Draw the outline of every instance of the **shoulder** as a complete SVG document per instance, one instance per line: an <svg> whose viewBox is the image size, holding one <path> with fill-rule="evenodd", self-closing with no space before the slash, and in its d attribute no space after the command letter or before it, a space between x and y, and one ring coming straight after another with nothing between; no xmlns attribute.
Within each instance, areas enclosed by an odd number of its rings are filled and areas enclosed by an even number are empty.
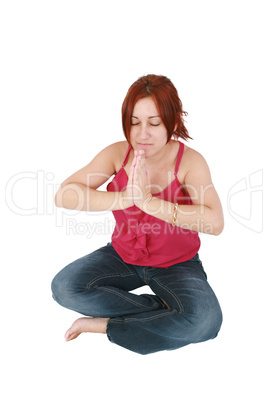
<svg viewBox="0 0 268 402"><path fill-rule="evenodd" d="M197 151L192 148L187 146L188 145L184 145L183 161L184 165L186 171L198 169L203 168L207 168L208 170L208 165L203 155Z"/></svg>
<svg viewBox="0 0 268 402"><path fill-rule="evenodd" d="M121 141L119 142L113 143L107 146L100 151L96 156L97 157L107 158L115 163L124 157L128 149L128 145L127 141Z"/></svg>
<svg viewBox="0 0 268 402"><path fill-rule="evenodd" d="M184 145L184 150L181 161L178 173L178 178L180 182L184 185L191 183L194 181L205 182L210 182L211 180L210 170L206 161L202 154L185 144Z"/></svg>
<svg viewBox="0 0 268 402"><path fill-rule="evenodd" d="M125 158L129 145L127 141L122 141L114 143L113 143L108 146L101 151L103 157L113 161L114 166L116 172L120 169Z"/></svg>
<svg viewBox="0 0 268 402"><path fill-rule="evenodd" d="M104 148L103 148L101 152L112 152L110 153L117 152L121 152L128 149L128 145L127 141L118 141L120 142L116 142L109 145Z"/></svg>
<svg viewBox="0 0 268 402"><path fill-rule="evenodd" d="M112 175L117 172L117 167L122 160L125 151L127 153L128 145L127 141L122 141L120 142L112 143L101 150L97 153L95 155L91 161L82 169L85 173L92 172L101 172Z"/></svg>
<svg viewBox="0 0 268 402"><path fill-rule="evenodd" d="M206 163L205 158L197 151L187 145L183 142L180 141L180 147L183 146L184 148L183 150L182 161L185 166L190 166L194 163L195 164L202 163ZM178 144L179 142L178 140L174 140L170 142L176 154L177 154L179 146Z"/></svg>
<svg viewBox="0 0 268 402"><path fill-rule="evenodd" d="M189 183L198 182L205 184L211 182L211 176L209 167L203 155L197 151L187 146L185 146L183 158L183 162L184 174L185 184Z"/></svg>

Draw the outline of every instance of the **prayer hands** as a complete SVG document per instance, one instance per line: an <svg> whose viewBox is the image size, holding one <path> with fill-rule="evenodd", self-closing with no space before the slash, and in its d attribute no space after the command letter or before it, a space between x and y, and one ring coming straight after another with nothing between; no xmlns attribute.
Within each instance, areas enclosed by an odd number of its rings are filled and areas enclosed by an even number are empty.
<svg viewBox="0 0 268 402"><path fill-rule="evenodd" d="M128 207L135 205L142 210L143 210L146 205L152 198L150 181L149 174L145 161L145 156L143 150L134 151L134 156L130 171L129 179L127 187L124 193L124 199L128 200Z"/></svg>

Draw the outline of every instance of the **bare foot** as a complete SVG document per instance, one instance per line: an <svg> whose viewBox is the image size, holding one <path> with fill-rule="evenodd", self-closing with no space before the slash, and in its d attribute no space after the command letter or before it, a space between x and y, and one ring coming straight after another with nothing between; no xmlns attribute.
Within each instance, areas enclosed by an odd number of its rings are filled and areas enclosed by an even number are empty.
<svg viewBox="0 0 268 402"><path fill-rule="evenodd" d="M76 320L68 330L65 334L65 340L68 341L72 340L78 337L81 333L85 332L100 333L106 333L106 329L109 318L89 317L84 317Z"/></svg>

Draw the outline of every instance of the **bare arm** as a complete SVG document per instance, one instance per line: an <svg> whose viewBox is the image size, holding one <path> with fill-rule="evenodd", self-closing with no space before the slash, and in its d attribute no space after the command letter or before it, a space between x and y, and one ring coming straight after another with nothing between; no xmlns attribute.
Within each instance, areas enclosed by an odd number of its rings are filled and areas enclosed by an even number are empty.
<svg viewBox="0 0 268 402"><path fill-rule="evenodd" d="M122 197L122 193L118 192L110 192L96 190L104 183L116 172L116 163L121 157L122 143L116 143L107 147L97 154L95 158L90 163L67 178L61 185L55 197L55 206L83 211L91 211L114 210L122 209L129 206L126 201Z"/></svg>
<svg viewBox="0 0 268 402"><path fill-rule="evenodd" d="M175 225L187 229L210 234L218 235L222 232L224 224L223 213L220 201L217 193L212 183L210 172L209 168L204 158L198 153L193 150L193 156L184 180L184 185L192 199L193 205L179 205ZM145 165L146 161L144 157L140 157L136 162L134 173L134 183L138 186L144 189L139 194L134 201L137 206L145 212L169 223L173 223L173 218L174 204L152 196L148 188L150 188L149 183L146 178Z"/></svg>

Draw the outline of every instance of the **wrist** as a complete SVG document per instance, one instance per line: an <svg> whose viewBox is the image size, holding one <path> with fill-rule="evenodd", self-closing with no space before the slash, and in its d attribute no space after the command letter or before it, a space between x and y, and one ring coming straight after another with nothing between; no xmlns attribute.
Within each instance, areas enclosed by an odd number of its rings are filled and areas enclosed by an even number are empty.
<svg viewBox="0 0 268 402"><path fill-rule="evenodd" d="M123 192L119 192L119 209L126 209L133 206L134 205L133 198L130 193L127 189Z"/></svg>
<svg viewBox="0 0 268 402"><path fill-rule="evenodd" d="M137 205L143 212L148 213L150 209L150 204L152 203L153 199L154 198L152 194L148 194L148 195L142 202L140 206Z"/></svg>

